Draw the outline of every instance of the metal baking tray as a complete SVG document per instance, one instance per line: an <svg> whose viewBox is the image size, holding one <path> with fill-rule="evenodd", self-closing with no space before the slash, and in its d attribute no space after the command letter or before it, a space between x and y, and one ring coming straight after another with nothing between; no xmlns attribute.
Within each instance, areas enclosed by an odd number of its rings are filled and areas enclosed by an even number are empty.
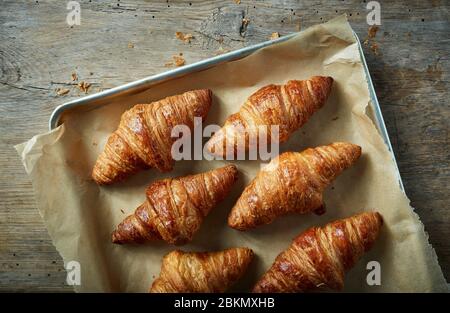
<svg viewBox="0 0 450 313"><path fill-rule="evenodd" d="M297 35L297 32L276 39L267 41L240 49L184 66L170 70L116 87L97 93L67 102L55 108L50 117L49 124L50 131L60 125L59 124L60 119L64 112L75 107L86 106L92 105L99 100L106 101L110 98L138 92L162 82L176 78L191 73L204 70L222 63L240 59L251 54L260 49L269 46L285 41ZM358 44L361 60L364 68L370 96L371 117L388 148L391 154L396 167L400 188L404 190L402 180L398 168L396 160L384 121L380 107L374 88L360 41L356 33L353 32Z"/></svg>

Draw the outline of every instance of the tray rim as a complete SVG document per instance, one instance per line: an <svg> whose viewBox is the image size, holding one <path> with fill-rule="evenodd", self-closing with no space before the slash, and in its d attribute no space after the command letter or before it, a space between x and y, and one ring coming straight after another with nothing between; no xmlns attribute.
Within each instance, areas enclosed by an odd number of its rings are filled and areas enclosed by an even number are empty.
<svg viewBox="0 0 450 313"><path fill-rule="evenodd" d="M243 58L255 52L260 49L289 40L301 32L295 32L273 40L266 41L229 52L177 68L153 75L134 81L120 85L104 91L72 100L57 106L53 111L49 119L49 129L50 131L59 126L59 121L62 115L66 110L85 105L89 105L90 102L108 97L119 95L124 92L139 88L147 87L191 73L196 72L210 68L219 64L236 60ZM352 30L354 36L358 45L358 49L365 74L371 100L369 105L373 108L375 115L375 120L376 126L388 149L391 154L396 169L400 188L404 193L404 187L399 170L397 162L388 133L380 106L371 77L360 40L357 34Z"/></svg>

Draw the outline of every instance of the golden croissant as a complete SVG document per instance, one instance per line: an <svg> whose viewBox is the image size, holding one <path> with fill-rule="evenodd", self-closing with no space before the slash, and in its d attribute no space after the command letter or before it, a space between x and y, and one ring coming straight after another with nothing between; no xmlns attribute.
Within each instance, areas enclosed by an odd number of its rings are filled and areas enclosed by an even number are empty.
<svg viewBox="0 0 450 313"><path fill-rule="evenodd" d="M191 241L201 224L212 208L225 198L238 176L237 168L233 165L223 167L199 174L169 179L165 179L154 182L146 190L146 201L136 209L135 213L124 219L112 234L112 243L142 243L157 240L163 240L172 244L182 244Z"/></svg>
<svg viewBox="0 0 450 313"><path fill-rule="evenodd" d="M153 293L181 293L194 292L201 293L224 292L244 274L253 257L253 251L248 248L232 248L221 251L215 252L184 252L177 250L166 255L163 259L160 275L153 283L149 291Z"/></svg>
<svg viewBox="0 0 450 313"><path fill-rule="evenodd" d="M325 213L325 207L323 201L323 191L343 170L351 166L361 156L361 147L350 143L338 142L330 145L307 149L301 152L287 152L280 155L263 168L245 189L233 208L228 218L228 225L239 230L246 230L264 224L269 224L279 216L291 213L307 213L313 211L319 214Z"/></svg>
<svg viewBox="0 0 450 313"><path fill-rule="evenodd" d="M310 117L324 105L330 93L333 81L332 77L314 76L307 80L292 80L283 85L268 85L258 90L248 98L238 112L228 117L223 127L211 137L206 146L209 152L213 155L223 157L230 155L236 155L238 146L244 144L245 152L259 145L261 127L274 126L279 126L279 139L272 138L269 130L265 128L266 135L263 144L273 141L281 143L287 141L290 135L307 122Z"/></svg>
<svg viewBox="0 0 450 313"><path fill-rule="evenodd" d="M313 227L296 237L289 248L277 256L276 260L272 266L255 285L253 292L271 293L276 292L304 292L322 289L341 290L344 285L344 274L351 269L364 253L370 249L376 240L383 222L380 214L376 212L367 212L333 222L321 227Z"/></svg>
<svg viewBox="0 0 450 313"><path fill-rule="evenodd" d="M178 95L173 96L148 104L138 104L123 114L118 128L109 138L103 151L99 156L93 169L92 178L99 184L110 184L121 180L143 169L156 168L163 172L172 170L174 161L171 154L172 143L177 139L171 137L171 130L178 125L185 125L192 129L194 124L194 117L200 117L204 120L211 106L212 94L209 89L191 91Z"/></svg>

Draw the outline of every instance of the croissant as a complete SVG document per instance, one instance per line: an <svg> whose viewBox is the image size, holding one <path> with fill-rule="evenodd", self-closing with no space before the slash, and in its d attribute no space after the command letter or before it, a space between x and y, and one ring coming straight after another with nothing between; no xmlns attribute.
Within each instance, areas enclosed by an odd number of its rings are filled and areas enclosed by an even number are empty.
<svg viewBox="0 0 450 313"><path fill-rule="evenodd" d="M194 122L194 117L200 117L204 120L211 106L212 94L209 89L189 91L180 95L173 96L148 104L138 104L123 114L118 128L109 138L103 151L98 158L93 169L92 178L99 184L110 184L121 180L143 169L156 168L163 172L171 171L174 163L171 153L171 147L176 138L171 138L171 131L177 125L186 125L192 130Z"/></svg>
<svg viewBox="0 0 450 313"><path fill-rule="evenodd" d="M364 253L370 249L377 238L383 222L382 217L378 212L366 212L347 218L335 221L322 227L313 227L296 237L289 248L277 256L276 260L272 266L255 285L253 292L271 293L276 292L302 292L318 290L318 288L336 290L341 290L344 285L344 274L351 269Z"/></svg>
<svg viewBox="0 0 450 313"><path fill-rule="evenodd" d="M248 248L231 248L222 251L214 252L185 252L177 250L168 254L163 258L160 275L153 283L149 291L152 293L178 293L195 292L200 293L223 292L238 280L245 272L253 257L253 251Z"/></svg>
<svg viewBox="0 0 450 313"><path fill-rule="evenodd" d="M214 206L224 199L231 189L238 176L237 168L233 165L223 167L199 174L157 181L151 184L146 191L147 200L136 209L135 213L124 219L112 234L112 242L120 244L125 243L142 243L157 240L163 240L172 244L183 244L190 241L199 228L203 220Z"/></svg>
<svg viewBox="0 0 450 313"><path fill-rule="evenodd" d="M263 168L245 189L233 208L228 218L228 225L239 230L246 230L264 224L269 224L277 217L291 212L302 213L315 212L320 215L326 211L323 202L323 190L345 169L351 166L361 156L361 147L350 143L338 142L329 145L306 149L300 153L296 152L287 152L280 155Z"/></svg>
<svg viewBox="0 0 450 313"><path fill-rule="evenodd" d="M260 89L250 96L238 112L228 117L223 127L212 136L205 146L213 156L225 157L229 155L236 155L238 146L245 143L245 151L255 148L260 140L261 130L266 132L264 141L269 144L272 140L281 143L287 141L290 135L306 123L311 116L323 106L330 94L333 78L320 76L314 76L307 80L292 80L281 86L271 84ZM265 126L279 125L279 139L271 138L271 134Z"/></svg>

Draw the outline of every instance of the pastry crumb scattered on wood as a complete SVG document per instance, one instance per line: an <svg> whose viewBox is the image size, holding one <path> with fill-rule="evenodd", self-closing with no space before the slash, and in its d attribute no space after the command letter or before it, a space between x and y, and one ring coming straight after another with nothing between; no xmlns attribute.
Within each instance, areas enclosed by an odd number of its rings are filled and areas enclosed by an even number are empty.
<svg viewBox="0 0 450 313"><path fill-rule="evenodd" d="M134 49L134 44L131 42L128 43L128 48L132 49L133 47Z"/></svg>
<svg viewBox="0 0 450 313"><path fill-rule="evenodd" d="M181 66L185 64L185 59L181 56L176 56L172 57L174 58L175 65L177 66Z"/></svg>
<svg viewBox="0 0 450 313"><path fill-rule="evenodd" d="M250 23L250 19L249 19L245 17L242 19L242 26L244 26L244 27L248 25Z"/></svg>
<svg viewBox="0 0 450 313"><path fill-rule="evenodd" d="M173 57L172 55L173 61L168 62L164 65L167 67L177 66L177 67L185 65L185 63L186 63L182 53L179 53L179 55L175 55Z"/></svg>
<svg viewBox="0 0 450 313"><path fill-rule="evenodd" d="M369 26L367 38L363 41L363 43L365 46L369 46L371 50L375 55L379 55L379 45L376 43L374 38L376 37L377 32L379 29L379 27L375 25Z"/></svg>
<svg viewBox="0 0 450 313"><path fill-rule="evenodd" d="M73 72L71 75L72 82L73 81L77 81L78 80L78 76L76 72Z"/></svg>
<svg viewBox="0 0 450 313"><path fill-rule="evenodd" d="M87 82L83 81L82 81L77 84L79 85L77 85L80 90L85 93L88 93L89 89L91 86L91 84Z"/></svg>
<svg viewBox="0 0 450 313"><path fill-rule="evenodd" d="M368 39L369 37L371 39L375 37L379 28L378 26L374 25L373 25L369 27L368 32Z"/></svg>
<svg viewBox="0 0 450 313"><path fill-rule="evenodd" d="M233 1L237 4L240 4L241 2L241 0L235 0Z"/></svg>
<svg viewBox="0 0 450 313"><path fill-rule="evenodd" d="M379 47L377 43L372 43L372 45L370 47L373 52L375 55L379 55Z"/></svg>
<svg viewBox="0 0 450 313"><path fill-rule="evenodd" d="M194 36L193 35L189 33L185 34L182 32L176 32L175 34L177 39L178 39L184 42L185 43L190 43L193 38L194 40Z"/></svg>
<svg viewBox="0 0 450 313"><path fill-rule="evenodd" d="M65 88L56 88L56 90L55 91L58 96L62 96L67 94L71 91L69 89Z"/></svg>
<svg viewBox="0 0 450 313"><path fill-rule="evenodd" d="M271 40L278 39L280 36L278 32L273 32L269 38Z"/></svg>

